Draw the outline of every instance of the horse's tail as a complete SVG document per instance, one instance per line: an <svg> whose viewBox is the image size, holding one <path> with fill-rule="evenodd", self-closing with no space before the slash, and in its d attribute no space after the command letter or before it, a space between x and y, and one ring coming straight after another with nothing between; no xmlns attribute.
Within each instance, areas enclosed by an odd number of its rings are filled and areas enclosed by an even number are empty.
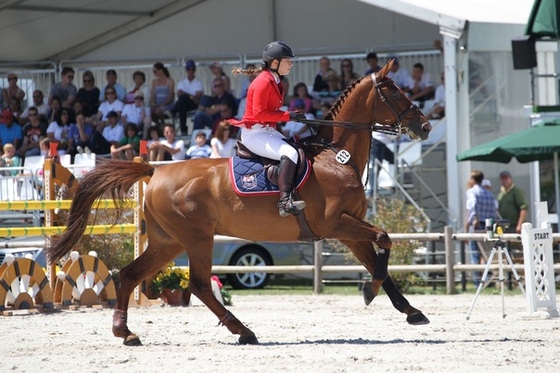
<svg viewBox="0 0 560 373"><path fill-rule="evenodd" d="M50 264L57 261L70 251L82 236L85 230L94 201L109 191L117 206L117 221L120 216L120 212L128 199L128 192L133 185L142 178L153 175L155 167L150 164L116 160L105 160L99 162L93 170L89 172L82 178L74 196L68 217L68 225L66 230L58 239L54 240L52 246L47 251Z"/></svg>

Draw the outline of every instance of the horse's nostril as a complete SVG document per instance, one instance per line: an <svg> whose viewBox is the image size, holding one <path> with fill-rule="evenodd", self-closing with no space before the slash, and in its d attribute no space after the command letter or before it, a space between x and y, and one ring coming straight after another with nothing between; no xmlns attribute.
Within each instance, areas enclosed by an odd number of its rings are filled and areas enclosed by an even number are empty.
<svg viewBox="0 0 560 373"><path fill-rule="evenodd" d="M422 130L425 132L427 132L431 131L432 127L430 124L431 123L424 123L422 126Z"/></svg>

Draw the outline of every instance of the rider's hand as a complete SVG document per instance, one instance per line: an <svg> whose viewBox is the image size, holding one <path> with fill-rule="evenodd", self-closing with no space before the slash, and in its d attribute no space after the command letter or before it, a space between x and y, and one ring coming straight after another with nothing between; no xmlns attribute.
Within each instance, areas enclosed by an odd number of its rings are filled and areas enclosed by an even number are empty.
<svg viewBox="0 0 560 373"><path fill-rule="evenodd" d="M307 119L304 114L303 114L298 111L293 111L291 112L290 113L290 120L292 121L301 122Z"/></svg>

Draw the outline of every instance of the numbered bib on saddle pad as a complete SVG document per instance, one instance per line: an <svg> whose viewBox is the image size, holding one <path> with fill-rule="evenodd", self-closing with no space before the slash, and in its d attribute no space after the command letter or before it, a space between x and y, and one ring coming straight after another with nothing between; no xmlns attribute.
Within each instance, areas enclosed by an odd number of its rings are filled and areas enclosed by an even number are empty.
<svg viewBox="0 0 560 373"><path fill-rule="evenodd" d="M259 195L263 196L279 194L279 191L275 178L269 177L269 172L277 174L277 165L270 165L265 167L261 159L258 158L246 159L238 157L233 157L229 159L230 177L234 191L240 196ZM308 179L311 172L311 162L306 159L302 172L299 172L295 182L295 189L301 188Z"/></svg>

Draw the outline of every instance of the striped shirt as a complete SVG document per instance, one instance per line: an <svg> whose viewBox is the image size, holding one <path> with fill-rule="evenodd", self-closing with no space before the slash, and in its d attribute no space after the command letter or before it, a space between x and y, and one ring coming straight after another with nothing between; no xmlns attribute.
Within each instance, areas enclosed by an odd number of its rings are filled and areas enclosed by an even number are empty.
<svg viewBox="0 0 560 373"><path fill-rule="evenodd" d="M482 229L485 224L485 219L491 218L496 219L497 218L495 201L493 194L479 185L475 185L466 191L466 197L467 195L466 207L468 214L468 219L469 225L472 225L476 217L479 222L479 226L474 229Z"/></svg>

